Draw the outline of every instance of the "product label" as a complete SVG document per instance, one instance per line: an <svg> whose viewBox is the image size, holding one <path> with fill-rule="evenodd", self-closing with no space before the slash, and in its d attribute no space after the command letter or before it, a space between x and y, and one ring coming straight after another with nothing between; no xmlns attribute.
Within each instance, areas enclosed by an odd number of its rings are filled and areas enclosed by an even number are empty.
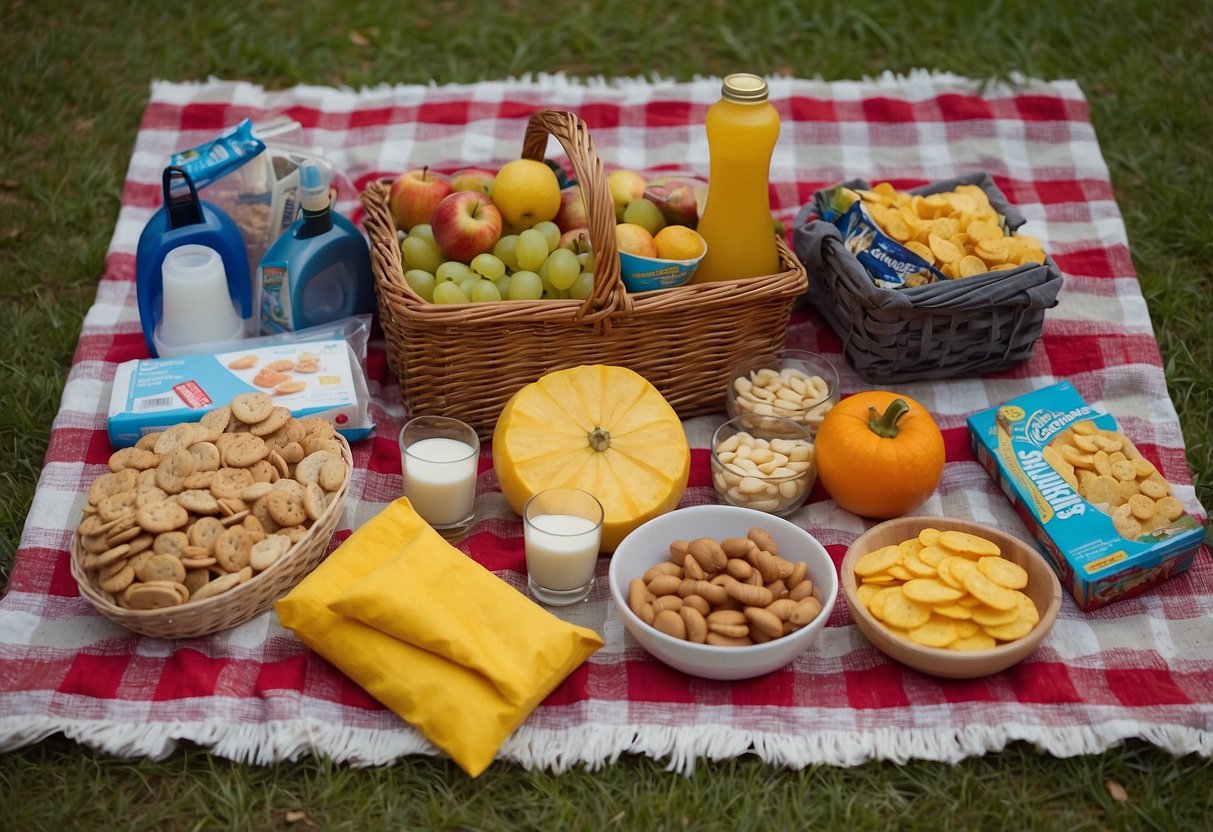
<svg viewBox="0 0 1213 832"><path fill-rule="evenodd" d="M274 332L293 331L295 327L294 317L292 312L288 269L285 263L262 264L258 269L258 279L262 290L261 311L261 327L264 332Z"/></svg>

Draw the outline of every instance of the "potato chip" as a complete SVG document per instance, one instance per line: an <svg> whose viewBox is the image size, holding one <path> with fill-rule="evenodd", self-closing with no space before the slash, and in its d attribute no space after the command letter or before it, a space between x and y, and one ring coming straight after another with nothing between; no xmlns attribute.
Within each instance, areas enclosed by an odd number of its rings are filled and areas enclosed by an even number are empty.
<svg viewBox="0 0 1213 832"><path fill-rule="evenodd" d="M905 243L905 247L923 260L929 265L935 265L937 261L934 254L927 245L916 240L911 240Z"/></svg>
<svg viewBox="0 0 1213 832"><path fill-rule="evenodd" d="M861 584L856 589L856 596L861 603L866 607L870 607L871 600L882 588L873 584Z"/></svg>
<svg viewBox="0 0 1213 832"><path fill-rule="evenodd" d="M1019 253L1018 261L1020 265L1026 265L1031 264L1042 265L1046 262L1046 257L1042 249L1030 247L1026 247Z"/></svg>
<svg viewBox="0 0 1213 832"><path fill-rule="evenodd" d="M901 595L900 587L884 587L879 590L872 597L868 607L870 612L879 619L884 620L883 612L886 602L892 597Z"/></svg>
<svg viewBox="0 0 1213 832"><path fill-rule="evenodd" d="M1001 265L1007 261L1009 252L1009 246L1005 238L981 240L974 249L974 254L982 259L988 266Z"/></svg>
<svg viewBox="0 0 1213 832"><path fill-rule="evenodd" d="M937 604L932 607L934 613L938 614L953 620L964 621L971 619L972 615L971 608L962 605L958 603L951 604Z"/></svg>
<svg viewBox="0 0 1213 832"><path fill-rule="evenodd" d="M908 635L911 641L924 646L939 648L946 647L957 639L955 623L951 620L940 616L932 615L926 623L913 628L908 628Z"/></svg>
<svg viewBox="0 0 1213 832"><path fill-rule="evenodd" d="M922 604L929 605L944 604L953 602L964 596L964 591L954 587L940 580L931 578L916 578L905 583L902 587L902 592L910 599Z"/></svg>
<svg viewBox="0 0 1213 832"><path fill-rule="evenodd" d="M922 561L916 552L906 555L903 565L908 572L912 574L915 578L934 578L937 574L935 567Z"/></svg>
<svg viewBox="0 0 1213 832"><path fill-rule="evenodd" d="M1017 617L1013 622L1003 625L983 627L984 631L990 636L999 641L1013 641L1027 635L1035 625L1031 622Z"/></svg>
<svg viewBox="0 0 1213 832"><path fill-rule="evenodd" d="M1111 476L1111 463L1108 452L1098 449L1095 453L1091 454L1092 466L1096 473L1102 476Z"/></svg>
<svg viewBox="0 0 1213 832"><path fill-rule="evenodd" d="M1072 423L1070 429L1073 433L1081 435L1093 435L1099 431L1099 429L1094 422L1087 420Z"/></svg>
<svg viewBox="0 0 1213 832"><path fill-rule="evenodd" d="M926 547L930 547L935 545L941 533L941 530L931 527L927 527L918 532L917 539Z"/></svg>
<svg viewBox="0 0 1213 832"><path fill-rule="evenodd" d="M962 580L965 589L972 595L982 601L986 605L995 609L1012 609L1015 605L1015 599L1010 590L997 584L977 569L975 565L973 569L965 573Z"/></svg>
<svg viewBox="0 0 1213 832"><path fill-rule="evenodd" d="M882 181L874 186L872 190L881 201L891 203L895 201L897 194L896 190L888 181Z"/></svg>
<svg viewBox="0 0 1213 832"><path fill-rule="evenodd" d="M959 222L954 218L949 216L945 216L932 220L930 232L944 239L949 239L960 232L960 227Z"/></svg>
<svg viewBox="0 0 1213 832"><path fill-rule="evenodd" d="M968 638L982 632L979 625L970 620L956 621L956 628L957 634L960 639Z"/></svg>
<svg viewBox="0 0 1213 832"><path fill-rule="evenodd" d="M982 627L1004 625L1012 622L1020 617L1014 602L1010 608L1001 610L984 605L971 609L971 620Z"/></svg>
<svg viewBox="0 0 1213 832"><path fill-rule="evenodd" d="M971 213L977 210L978 205L975 199L970 195L957 191L944 195L953 212L958 213Z"/></svg>
<svg viewBox="0 0 1213 832"><path fill-rule="evenodd" d="M1092 436L1093 441L1099 449L1111 454L1122 450L1124 443L1122 438L1118 433L1104 431Z"/></svg>
<svg viewBox="0 0 1213 832"><path fill-rule="evenodd" d="M949 555L946 551L936 546L925 546L917 553L917 557L923 562L932 567L936 568L942 559Z"/></svg>
<svg viewBox="0 0 1213 832"><path fill-rule="evenodd" d="M889 213L885 215L885 220L882 224L884 230L889 237L901 243L904 243L911 240L912 234L911 228L907 224L900 214Z"/></svg>
<svg viewBox="0 0 1213 832"><path fill-rule="evenodd" d="M908 581L916 577L914 574L905 568L903 564L894 564L888 568L888 574L894 578L901 581Z"/></svg>
<svg viewBox="0 0 1213 832"><path fill-rule="evenodd" d="M967 224L966 231L974 245L986 240L1000 239L1004 236L1001 228L992 223L981 220L975 220Z"/></svg>
<svg viewBox="0 0 1213 832"><path fill-rule="evenodd" d="M1084 453L1077 448L1069 445L1062 445L1060 448L1060 455L1063 460L1075 468L1081 468L1089 470L1094 470L1095 464L1093 454L1089 453Z"/></svg>
<svg viewBox="0 0 1213 832"><path fill-rule="evenodd" d="M978 570L999 585L1011 589L1021 589L1028 584L1028 573L1018 564L1000 557L983 557L977 561Z"/></svg>
<svg viewBox="0 0 1213 832"><path fill-rule="evenodd" d="M1135 470L1135 473L1138 478L1145 479L1156 473L1156 469L1153 463L1143 457L1138 457L1131 460Z"/></svg>
<svg viewBox="0 0 1213 832"><path fill-rule="evenodd" d="M887 572L890 566L901 563L902 554L897 545L887 545L866 554L857 560L854 567L855 573L860 576L868 576Z"/></svg>
<svg viewBox="0 0 1213 832"><path fill-rule="evenodd" d="M957 589L963 589L963 584L960 578L954 575L951 570L952 561L962 559L955 556L949 556L942 559L936 566L938 579L950 587Z"/></svg>
<svg viewBox="0 0 1213 832"><path fill-rule="evenodd" d="M982 274L988 271L986 264L979 257L972 255L967 255L961 258L957 267L958 272L961 277L967 277Z"/></svg>
<svg viewBox="0 0 1213 832"><path fill-rule="evenodd" d="M944 263L950 264L959 260L962 256L962 252L947 239L935 233L931 233L928 237L928 245L938 260Z"/></svg>
<svg viewBox="0 0 1213 832"><path fill-rule="evenodd" d="M1093 454L1100 449L1096 443L1094 435L1073 433L1069 437L1069 442L1077 449L1083 453L1088 454Z"/></svg>
<svg viewBox="0 0 1213 832"><path fill-rule="evenodd" d="M879 574L868 576L863 576L861 580L863 584L872 584L880 586L884 586L896 584L901 584L900 580L887 573L877 573Z"/></svg>
<svg viewBox="0 0 1213 832"><path fill-rule="evenodd" d="M910 630L925 624L931 619L931 612L930 608L907 597L904 593L904 588L899 588L889 591L889 595L884 601L882 609L882 619L893 626Z"/></svg>
<svg viewBox="0 0 1213 832"><path fill-rule="evenodd" d="M1016 607L1021 618L1030 621L1033 625L1039 622L1040 618L1039 612L1031 598L1025 594L1017 591L1016 594Z"/></svg>
<svg viewBox="0 0 1213 832"><path fill-rule="evenodd" d="M1001 556L1001 548L994 542L973 534L956 530L948 530L941 533L939 543L946 549L952 552L974 558L986 556Z"/></svg>
<svg viewBox="0 0 1213 832"><path fill-rule="evenodd" d="M991 649L997 645L997 641L987 633L980 632L973 635L962 638L958 637L957 640L948 645L948 649L962 651L975 651Z"/></svg>

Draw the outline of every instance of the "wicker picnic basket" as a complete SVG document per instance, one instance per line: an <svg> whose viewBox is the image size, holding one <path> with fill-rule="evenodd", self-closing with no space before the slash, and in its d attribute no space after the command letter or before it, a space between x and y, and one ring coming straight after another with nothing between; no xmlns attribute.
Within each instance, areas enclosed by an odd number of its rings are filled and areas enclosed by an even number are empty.
<svg viewBox="0 0 1213 832"><path fill-rule="evenodd" d="M346 440L338 434L347 468L345 481L330 497L326 508L308 530L287 552L268 568L226 592L203 600L155 610L134 610L119 606L94 586L83 566L84 555L77 533L72 536L70 559L71 572L78 585L80 593L105 617L139 634L166 639L194 638L236 627L269 610L275 601L295 586L325 558L332 537L342 516L353 469L352 455Z"/></svg>
<svg viewBox="0 0 1213 832"><path fill-rule="evenodd" d="M1046 310L1056 305L1063 276L1050 256L1045 263L901 289L876 287L864 267L845 246L836 227L816 215L820 192L800 210L794 224L794 247L812 278L806 299L818 309L842 341L844 356L859 374L871 383L895 383L923 379L969 376L1006 369L1029 358L1042 332ZM982 188L1011 231L1026 221L985 173L974 173L934 183L910 192L924 195L948 191L961 184L973 184ZM867 189L867 182L852 180L844 186Z"/></svg>
<svg viewBox="0 0 1213 832"><path fill-rule="evenodd" d="M586 201L591 242L596 257L595 286L587 300L509 301L448 306L424 302L404 281L398 234L387 202L391 180L372 181L362 194L380 314L390 366L400 382L401 396L407 415L447 415L467 422L484 438L490 437L499 414L512 393L550 371L586 364L623 365L639 373L657 387L681 417L722 410L731 368L745 355L772 351L783 346L792 306L807 287L806 271L782 239L777 240L784 271L767 276L631 294L623 286L615 237L615 215L604 168L585 123L570 111L544 110L530 116L521 156L543 161L550 133L563 146Z"/></svg>

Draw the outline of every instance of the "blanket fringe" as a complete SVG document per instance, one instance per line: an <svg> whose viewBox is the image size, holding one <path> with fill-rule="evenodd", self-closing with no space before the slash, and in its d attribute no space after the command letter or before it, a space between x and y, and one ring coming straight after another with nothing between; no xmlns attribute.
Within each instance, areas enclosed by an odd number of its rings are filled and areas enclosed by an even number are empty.
<svg viewBox="0 0 1213 832"><path fill-rule="evenodd" d="M710 726L580 726L564 729L522 727L502 746L497 759L512 761L529 770L540 769L560 774L582 764L593 772L615 762L625 753L665 762L667 771L690 777L701 760L718 762L751 754L774 767L798 769L813 765L855 766L875 760L900 764L916 759L957 764L965 758L1000 751L1014 741L1029 742L1040 752L1059 757L1101 753L1127 739L1140 739L1174 755L1213 756L1213 729L1112 719L1095 726L1050 727L1025 723L971 726L959 731L904 728L818 732L803 736ZM309 753L355 767L382 766L411 754L434 756L441 753L412 728L392 730L332 726L310 718L240 726L218 721L133 725L80 719L7 717L0 720L0 753L29 745L60 732L76 742L118 757L165 759L183 739L209 749L216 755L236 762L263 765L296 760Z"/></svg>

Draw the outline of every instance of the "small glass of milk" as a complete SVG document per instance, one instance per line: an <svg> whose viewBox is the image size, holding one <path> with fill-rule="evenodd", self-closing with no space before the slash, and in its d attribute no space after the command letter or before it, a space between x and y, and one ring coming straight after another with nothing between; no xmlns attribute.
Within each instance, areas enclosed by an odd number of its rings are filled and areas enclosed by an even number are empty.
<svg viewBox="0 0 1213 832"><path fill-rule="evenodd" d="M602 505L592 494L579 489L555 488L539 492L528 500L524 507L524 537L529 592L536 601L551 606L562 606L576 603L586 598L592 587L600 547L604 511Z"/></svg>
<svg viewBox="0 0 1213 832"><path fill-rule="evenodd" d="M448 540L459 539L468 533L474 520L474 505L480 445L475 431L464 422L449 417L421 416L408 421L401 430L399 437L404 494L421 517Z"/></svg>

